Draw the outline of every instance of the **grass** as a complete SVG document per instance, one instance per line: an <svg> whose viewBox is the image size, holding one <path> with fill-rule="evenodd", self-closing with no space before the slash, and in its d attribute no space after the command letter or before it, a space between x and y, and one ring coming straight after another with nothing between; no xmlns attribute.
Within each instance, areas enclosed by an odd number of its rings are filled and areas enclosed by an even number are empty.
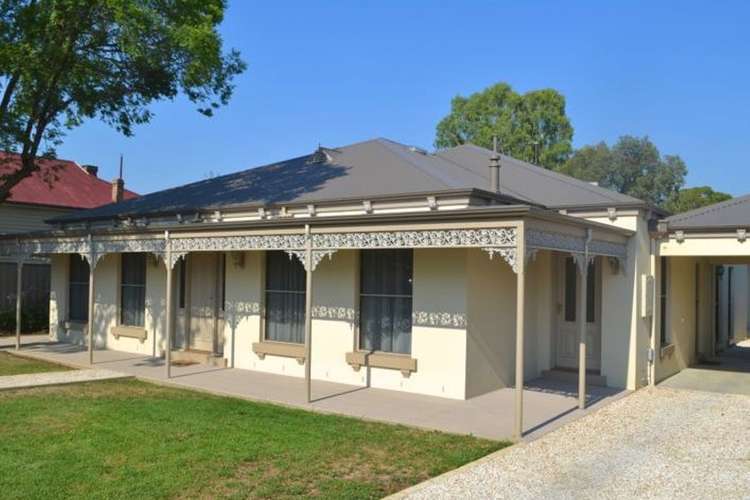
<svg viewBox="0 0 750 500"><path fill-rule="evenodd" d="M0 393L0 420L3 424L3 435L0 439L0 491L4 498L217 498L285 498L308 496L327 498L378 498L457 467L509 444L365 421L165 387L134 380L126 380L32 389Z"/></svg>
<svg viewBox="0 0 750 500"><path fill-rule="evenodd" d="M5 352L0 352L0 376L15 375L69 370L69 368L59 365L42 361L34 360L18 356Z"/></svg>

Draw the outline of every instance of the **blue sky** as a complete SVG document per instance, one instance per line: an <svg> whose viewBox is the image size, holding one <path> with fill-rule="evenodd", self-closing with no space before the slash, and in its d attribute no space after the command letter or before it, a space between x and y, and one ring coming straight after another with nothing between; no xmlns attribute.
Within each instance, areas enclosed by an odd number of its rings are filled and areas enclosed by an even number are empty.
<svg viewBox="0 0 750 500"><path fill-rule="evenodd" d="M575 147L603 140L611 142L622 134L649 135L663 153L682 155L689 167L688 186L708 184L734 195L750 192L750 31L750 3L746 2L448 2L388 1L256 2L231 0L221 31L227 47L239 48L249 68L237 81L234 99L213 118L205 118L183 99L153 105L156 117L129 139L94 121L70 132L58 156L100 166L103 178L115 177L119 154L125 154L125 176L128 187L144 193L311 152L317 145L338 146L378 136L432 149L436 124L448 111L452 96L466 95L503 80L521 92L551 86L567 97L567 111L575 130Z"/></svg>

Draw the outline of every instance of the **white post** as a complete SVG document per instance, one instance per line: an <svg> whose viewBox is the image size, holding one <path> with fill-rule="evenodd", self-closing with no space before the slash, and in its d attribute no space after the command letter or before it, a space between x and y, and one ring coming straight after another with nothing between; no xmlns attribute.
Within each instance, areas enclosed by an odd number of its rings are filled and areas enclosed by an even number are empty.
<svg viewBox="0 0 750 500"><path fill-rule="evenodd" d="M93 366L94 360L94 325L95 281L95 265L93 252L91 252L89 261L90 273L89 271L88 310L88 322L87 326L88 330L88 342L89 364Z"/></svg>
<svg viewBox="0 0 750 500"><path fill-rule="evenodd" d="M588 262L585 258L583 264L580 268L581 285L579 293L579 359L579 408L584 410L586 395L586 340L587 318L587 290Z"/></svg>
<svg viewBox="0 0 750 500"><path fill-rule="evenodd" d="M16 335L15 348L16 350L20 349L21 341L22 306L22 282L23 262L23 258L19 257L17 263L16 297Z"/></svg>
<svg viewBox="0 0 750 500"><path fill-rule="evenodd" d="M166 375L167 379L171 378L171 347L174 323L173 320L174 308L173 299L173 268L171 246L168 232L165 232L166 243L167 247L165 255L166 277L166 317L165 350L165 355Z"/></svg>
<svg viewBox="0 0 750 500"><path fill-rule="evenodd" d="M312 244L309 225L305 226L306 236L305 259L306 281L305 310L305 375L307 402L312 402L311 391L311 352L312 300Z"/></svg>
<svg viewBox="0 0 750 500"><path fill-rule="evenodd" d="M579 289L579 319L578 317L579 334L579 409L585 409L586 403L586 348L587 326L587 302L589 254L588 250L588 246L591 239L591 230L587 228L587 236L582 259L579 263L579 269L581 280L581 285Z"/></svg>
<svg viewBox="0 0 750 500"><path fill-rule="evenodd" d="M517 281L516 300L516 333L515 374L515 408L514 439L521 440L523 433L523 401L524 379L524 344L525 322L525 233L523 226L519 226L517 234L518 242L516 260L517 271L516 276Z"/></svg>

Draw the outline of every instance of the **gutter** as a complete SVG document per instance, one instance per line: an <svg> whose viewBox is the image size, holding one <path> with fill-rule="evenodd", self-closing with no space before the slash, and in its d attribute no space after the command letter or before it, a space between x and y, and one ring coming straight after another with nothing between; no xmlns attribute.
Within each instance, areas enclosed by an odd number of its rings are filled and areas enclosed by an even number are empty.
<svg viewBox="0 0 750 500"><path fill-rule="evenodd" d="M279 218L237 222L185 223L181 224L155 225L114 229L110 228L40 231L18 235L0 236L0 241L17 239L67 237L97 235L161 234L166 229L174 233L240 229L304 227L306 225L313 227L332 227L355 224L401 223L443 221L459 221L483 219L504 219L530 217L535 219L561 223L574 226L593 228L626 236L632 235L633 231L558 213L554 211L527 205L500 205L439 212L419 212L388 214L371 214L321 217Z"/></svg>
<svg viewBox="0 0 750 500"><path fill-rule="evenodd" d="M126 218L174 216L214 211L219 210L223 213L234 213L263 208L268 209L274 209L282 207L293 208L303 208L309 205L334 206L352 203L360 204L365 200L374 202L393 201L404 201L431 196L463 196L510 205L526 204L540 207L544 206L513 197L476 188L460 188L435 191L424 191L387 195L359 196L300 201L296 202L248 203L229 205L188 206L177 209L146 211L141 211L137 209L106 215L79 217L74 214L67 216L55 217L44 222L51 224L59 224L109 220L121 220Z"/></svg>

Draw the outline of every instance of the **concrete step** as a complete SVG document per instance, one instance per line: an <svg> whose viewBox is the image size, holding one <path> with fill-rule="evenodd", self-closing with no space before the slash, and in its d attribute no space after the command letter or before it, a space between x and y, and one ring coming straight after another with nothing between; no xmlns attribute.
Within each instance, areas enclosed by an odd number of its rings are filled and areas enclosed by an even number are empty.
<svg viewBox="0 0 750 500"><path fill-rule="evenodd" d="M221 356L209 352L189 350L180 350L178 351L172 351L171 358L173 363L180 364L201 364L209 366L225 368L227 366L226 359Z"/></svg>
<svg viewBox="0 0 750 500"><path fill-rule="evenodd" d="M544 370L542 373L542 377L563 382L578 384L578 369L570 369L556 368L549 370ZM603 376L598 373L587 372L586 381L588 385L607 387L606 376Z"/></svg>

